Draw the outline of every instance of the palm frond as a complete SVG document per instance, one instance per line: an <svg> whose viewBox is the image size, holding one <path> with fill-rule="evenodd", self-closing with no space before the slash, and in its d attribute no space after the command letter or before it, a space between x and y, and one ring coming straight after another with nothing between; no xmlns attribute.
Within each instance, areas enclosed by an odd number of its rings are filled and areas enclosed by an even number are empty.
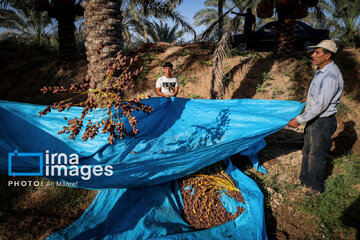
<svg viewBox="0 0 360 240"><path fill-rule="evenodd" d="M236 24L239 20L240 16L236 15L230 22L228 22L224 28L224 34L218 44L214 52L213 56L213 60L212 77L211 82L210 97L213 99L223 99L225 92L225 86L223 80L225 75L223 71L223 63L227 56L226 52L229 48L228 41L228 34L235 30ZM240 66L241 67L249 61L246 58Z"/></svg>
<svg viewBox="0 0 360 240"><path fill-rule="evenodd" d="M191 24L184 20L185 19L179 12L175 11L166 11L166 9L164 9L164 12L165 16L173 20L175 23L180 25L184 31L189 32L194 36L194 39L196 39L196 33L194 29L192 28ZM154 14L155 17L159 17L161 16L157 14L159 13Z"/></svg>
<svg viewBox="0 0 360 240"><path fill-rule="evenodd" d="M217 20L218 15L216 10L211 8L205 8L207 9L202 9L196 12L193 18L194 20L194 25L197 26L203 25L208 26L210 25Z"/></svg>
<svg viewBox="0 0 360 240"><path fill-rule="evenodd" d="M145 19L151 16L162 20L168 18L172 20L177 24L181 26L184 31L192 33L196 39L196 32L192 27L179 12L175 11L176 7L184 1L180 0L169 1L151 0L125 0L125 4L123 5L124 11L128 12L127 18L135 18L145 26L144 22L148 20ZM145 28L145 33L148 28ZM129 7L130 13L128 10Z"/></svg>
<svg viewBox="0 0 360 240"><path fill-rule="evenodd" d="M235 6L233 7L222 15L221 17L216 20L218 21L216 21L209 26L204 32L203 34L202 32L201 38L205 38L209 36L214 30L214 28L218 25L219 21L229 14L235 7Z"/></svg>
<svg viewBox="0 0 360 240"><path fill-rule="evenodd" d="M225 58L226 60L227 54L226 56L227 44L227 37L228 33L226 32L225 32L218 44L213 55L213 62L212 75L210 93L210 98L213 99L222 99L225 93L225 89L224 85L222 81L224 77L223 68L223 62Z"/></svg>

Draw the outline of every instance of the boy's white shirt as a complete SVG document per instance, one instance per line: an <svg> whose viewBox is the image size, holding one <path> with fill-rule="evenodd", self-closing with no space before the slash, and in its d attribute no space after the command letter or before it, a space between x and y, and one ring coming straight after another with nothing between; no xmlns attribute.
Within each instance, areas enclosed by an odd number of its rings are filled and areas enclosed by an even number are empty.
<svg viewBox="0 0 360 240"><path fill-rule="evenodd" d="M175 90L175 87L178 87L179 85L177 78L172 77L170 78L166 78L165 76L161 76L163 77L158 78L156 82L156 88L160 88L160 90L163 94L168 95L173 95Z"/></svg>

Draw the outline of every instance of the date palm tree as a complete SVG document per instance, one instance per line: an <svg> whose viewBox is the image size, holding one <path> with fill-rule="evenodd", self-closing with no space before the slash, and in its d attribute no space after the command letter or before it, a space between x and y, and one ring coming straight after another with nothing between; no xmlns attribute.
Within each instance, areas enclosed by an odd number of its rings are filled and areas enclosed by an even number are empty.
<svg viewBox="0 0 360 240"><path fill-rule="evenodd" d="M356 44L357 40L360 36L360 2L357 0L331 0L330 3L333 7L333 12L332 16L337 20L338 20L341 27L342 28L341 37L344 43L352 45Z"/></svg>
<svg viewBox="0 0 360 240"><path fill-rule="evenodd" d="M105 78L105 61L111 57L114 57L117 52L121 49L121 32L117 30L121 28L122 21L121 8L122 0L116 0L108 1L102 0L85 0L83 4L85 21L85 32L86 38L85 43L88 65L87 76L91 78L92 82L96 82L100 87ZM104 47L99 56L98 55L98 47L101 42Z"/></svg>
<svg viewBox="0 0 360 240"><path fill-rule="evenodd" d="M259 18L267 18L272 17L274 10L273 12L274 7L278 16L278 23L277 30L278 28L277 44L276 53L278 57L287 57L291 56L294 52L294 48L295 38L294 34L295 20L298 19L305 18L308 14L308 8L316 7L318 12L318 16L324 16L320 9L317 8L318 0L261 0L257 6L256 12Z"/></svg>
<svg viewBox="0 0 360 240"><path fill-rule="evenodd" d="M124 20L124 16L122 10L131 1L113 0L109 1L101 0L85 0L83 6L84 7L86 42L85 42L87 58L89 63L87 75L100 86L104 82L105 76L105 70L104 72L106 61L110 58L116 56L116 53L122 48L124 41L122 34ZM181 0L172 1L148 0L132 0L131 3L136 5L141 6L141 14L148 16L150 15L156 18L162 18L167 17L177 22L184 28L192 29L183 19L179 13L175 11L173 6L181 3ZM100 56L98 56L97 51L101 41L103 46Z"/></svg>
<svg viewBox="0 0 360 240"><path fill-rule="evenodd" d="M225 89L223 81L224 76L223 69L223 62L226 57L226 51L228 47L228 37L229 33L234 32L239 28L242 18L241 14L236 14L233 18L226 21L226 23L221 31L223 33L219 41L216 49L213 55L213 63L211 83L210 90L210 97L213 99L222 99L225 93ZM248 0L247 2L239 0L232 0L230 4L230 0L228 4L232 6L226 12L222 14L218 14L217 18L213 22L205 31L202 35L203 38L207 38L213 33L217 26L220 28L222 25L218 23L226 18L227 18L228 14L232 12L235 8L238 12L242 13L245 8L255 6L253 5L257 2L253 0ZM196 17L200 15L200 10L198 13L199 15L195 15Z"/></svg>
<svg viewBox="0 0 360 240"><path fill-rule="evenodd" d="M123 14L123 36L125 41L130 45L136 45L141 42L146 42L150 41L149 37L149 28L154 22L148 21L149 17L153 17L161 21L165 20L169 18L173 20L178 27L181 27L181 31L186 32L190 32L196 37L195 31L193 29L190 24L186 22L182 16L176 11L176 7L182 2L180 1L168 1L167 5L157 4L150 8L146 9L146 15L144 9L144 4L139 1L127 1L124 5L122 10Z"/></svg>
<svg viewBox="0 0 360 240"><path fill-rule="evenodd" d="M220 40L223 34L223 29L224 21L222 17L223 13L223 8L225 1L226 0L218 0L218 16L219 22L218 33L218 37Z"/></svg>
<svg viewBox="0 0 360 240"><path fill-rule="evenodd" d="M12 1L10 0L1 2L0 17L0 27L10 29L15 31L8 34L16 34L17 35L29 41L33 41L39 44L44 41L48 39L46 28L52 24L49 16L45 13L40 13L35 10L35 6L34 1L29 0L21 1Z"/></svg>
<svg viewBox="0 0 360 240"><path fill-rule="evenodd" d="M47 12L50 17L56 19L58 24L59 51L59 55L61 60L68 61L72 61L76 60L76 49L75 32L76 28L74 23L77 16L82 16L84 11L83 7L79 4L81 3L74 0L35 0L36 6L37 11L43 11Z"/></svg>
<svg viewBox="0 0 360 240"><path fill-rule="evenodd" d="M172 27L168 26L168 24L166 23L160 22L160 24L154 21L152 22L148 22L146 27L149 35L153 42L166 42L171 43L176 41L180 39L184 35L184 31L180 30L178 30L178 24L176 24Z"/></svg>
<svg viewBox="0 0 360 240"><path fill-rule="evenodd" d="M216 23L213 28L211 32L209 33L207 41L208 40L213 40L217 39L218 40L221 38L219 33L224 31L223 30L224 23L225 25L232 19L228 16L221 17L223 14L219 12L218 5L218 0L206 0L203 4L207 7L197 11L193 17L195 26L199 26L203 25L207 27L208 28L211 26L221 18L222 22L221 24ZM223 4L222 8L228 11L230 7L229 6L226 1ZM220 24L222 29L220 31Z"/></svg>

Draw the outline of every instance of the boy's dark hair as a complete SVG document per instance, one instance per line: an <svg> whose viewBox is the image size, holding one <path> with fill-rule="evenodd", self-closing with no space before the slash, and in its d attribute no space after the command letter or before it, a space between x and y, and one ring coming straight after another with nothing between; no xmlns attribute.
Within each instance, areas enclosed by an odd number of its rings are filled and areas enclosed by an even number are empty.
<svg viewBox="0 0 360 240"><path fill-rule="evenodd" d="M164 68L167 67L173 68L173 64L170 62L165 62L163 65Z"/></svg>
<svg viewBox="0 0 360 240"><path fill-rule="evenodd" d="M331 54L331 57L330 57L333 61L335 59L336 55L335 53L330 51L330 50L323 48L322 49L325 54Z"/></svg>

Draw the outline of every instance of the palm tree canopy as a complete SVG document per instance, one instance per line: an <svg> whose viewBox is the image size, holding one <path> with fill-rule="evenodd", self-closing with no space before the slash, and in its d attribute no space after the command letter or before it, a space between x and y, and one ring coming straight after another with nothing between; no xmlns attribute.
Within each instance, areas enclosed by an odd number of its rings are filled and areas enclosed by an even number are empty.
<svg viewBox="0 0 360 240"><path fill-rule="evenodd" d="M156 18L160 20L165 20L170 18L179 28L180 25L184 32L189 32L193 34L194 38L196 38L196 34L190 23L188 23L185 19L176 9L177 6L183 2L179 0L172 1L146 0L128 0L123 3L122 7L123 11L123 33L125 34L127 41L135 37L135 41L148 41L148 37L147 27L150 23L149 18L152 17Z"/></svg>
<svg viewBox="0 0 360 240"><path fill-rule="evenodd" d="M207 8L202 9L195 13L194 18L195 22L194 23L195 26L205 25L207 28L202 35L205 38L209 36L213 36L214 32L218 31L218 24L220 20L224 20L225 31L240 31L244 19L241 15L237 14L233 17L229 17L229 13L233 13L235 11L239 13L243 13L245 8L250 7L255 7L258 1L256 0L252 0L242 1L238 0L224 1L223 7L226 12L220 18L218 15L218 0L206 0L204 4Z"/></svg>
<svg viewBox="0 0 360 240"><path fill-rule="evenodd" d="M168 24L166 23L160 22L160 24L154 21L155 22L148 22L147 25L147 29L149 34L153 41L154 42L165 42L172 43L172 42L177 40L183 36L184 35L184 31L178 31L178 24L177 24L172 27L168 26Z"/></svg>
<svg viewBox="0 0 360 240"><path fill-rule="evenodd" d="M0 9L0 27L15 30L14 34L16 34L28 39L36 41L40 41L47 36L46 28L52 24L50 17L45 13L41 13L35 10L35 6L34 1L30 0L26 0L24 1L6 1L6 6Z"/></svg>

